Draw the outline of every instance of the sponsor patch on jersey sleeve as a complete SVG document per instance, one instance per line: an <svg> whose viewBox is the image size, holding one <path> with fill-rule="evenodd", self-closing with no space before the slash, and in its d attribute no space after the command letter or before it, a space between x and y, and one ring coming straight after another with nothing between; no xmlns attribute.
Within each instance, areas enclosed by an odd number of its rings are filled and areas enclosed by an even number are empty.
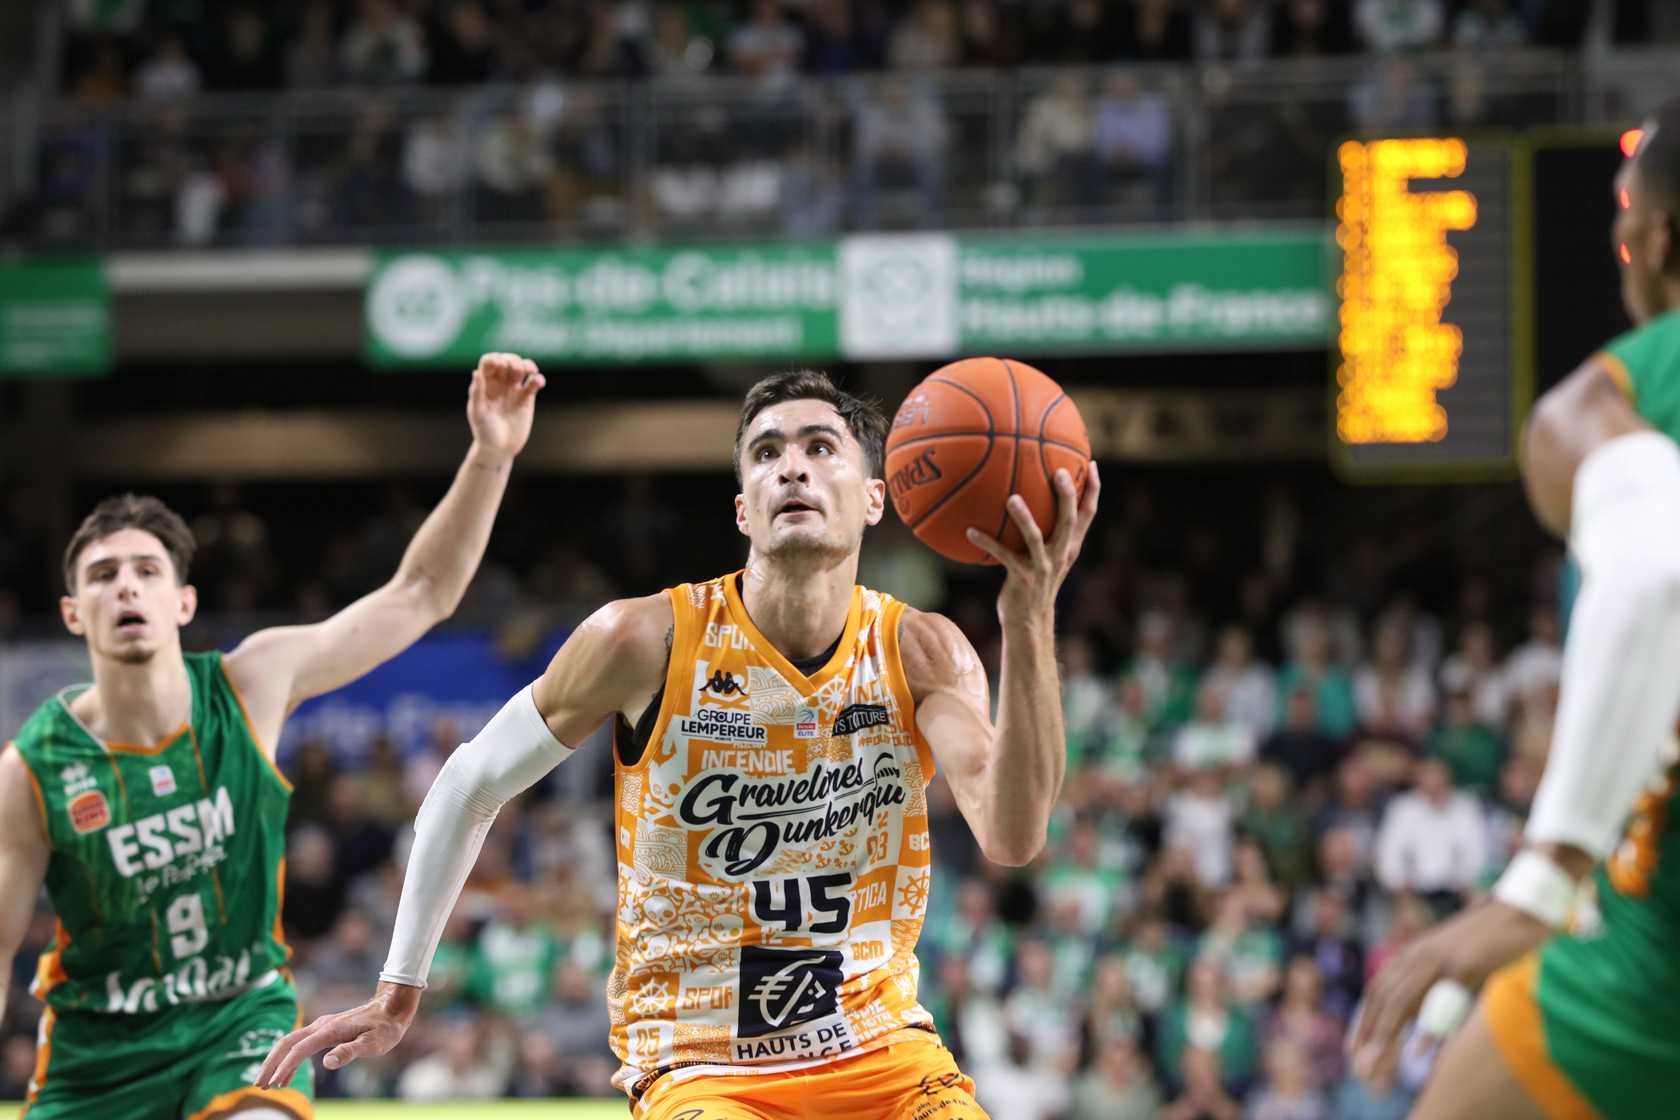
<svg viewBox="0 0 1680 1120"><path fill-rule="evenodd" d="M96 831L108 825L111 821L109 804L103 792L97 789L84 792L77 796L69 803L68 812L73 829L80 835Z"/></svg>

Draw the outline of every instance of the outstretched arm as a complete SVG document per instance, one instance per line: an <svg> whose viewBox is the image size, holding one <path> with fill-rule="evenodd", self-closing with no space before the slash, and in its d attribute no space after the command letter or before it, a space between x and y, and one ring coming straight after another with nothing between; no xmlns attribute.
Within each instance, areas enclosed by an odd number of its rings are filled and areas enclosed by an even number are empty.
<svg viewBox="0 0 1680 1120"><path fill-rule="evenodd" d="M483 556L515 457L524 446L530 433L536 395L546 382L534 363L510 354L486 354L473 373L466 409L474 440L448 492L418 530L391 581L318 624L272 628L253 634L228 655L225 665L264 743L274 744L285 716L303 700L338 688L401 652L456 609Z"/></svg>
<svg viewBox="0 0 1680 1120"><path fill-rule="evenodd" d="M473 741L458 748L444 766L418 813L388 960L373 998L358 1008L321 1017L277 1042L255 1081L260 1088L288 1084L299 1065L315 1053L331 1048L324 1062L332 1069L366 1055L386 1053L398 1043L412 1021L439 938L487 833L504 803L537 781L572 752L570 748L616 712L634 718L660 686L666 669L673 618L668 598L661 595L609 604L583 623L565 643L541 678L515 696Z"/></svg>
<svg viewBox="0 0 1680 1120"><path fill-rule="evenodd" d="M24 762L15 747L9 747L0 754L0 1008L6 1005L15 955L27 931L46 870L50 849L43 833L44 824Z"/></svg>
<svg viewBox="0 0 1680 1120"><path fill-rule="evenodd" d="M1065 774L1066 748L1055 647L1054 602L1095 515L1101 486L1092 462L1082 501L1067 471L1057 472L1058 525L1047 542L1019 497L1010 499L1009 511L1024 535L1027 552L1011 553L998 542L971 529L969 538L1001 562L1008 574L997 605L1003 636L997 725L990 721L986 673L971 644L947 618L925 612L908 613L901 624L900 651L915 703L917 725L928 742L962 812L988 860L1011 866L1029 862L1042 846L1051 813Z"/></svg>
<svg viewBox="0 0 1680 1120"><path fill-rule="evenodd" d="M1428 998L1460 1012L1438 1023L1443 1034L1468 1004L1466 991L1567 923L1581 878L1611 853L1640 792L1674 759L1673 730L1680 703L1680 531L1680 447L1639 418L1602 360L1596 358L1544 396L1525 433L1523 473L1531 502L1542 524L1568 538L1583 578L1566 645L1557 719L1546 767L1525 828L1524 844L1488 900L1417 940L1385 968L1369 991L1353 1040L1356 1071L1363 1074L1395 1060L1400 1032Z"/></svg>

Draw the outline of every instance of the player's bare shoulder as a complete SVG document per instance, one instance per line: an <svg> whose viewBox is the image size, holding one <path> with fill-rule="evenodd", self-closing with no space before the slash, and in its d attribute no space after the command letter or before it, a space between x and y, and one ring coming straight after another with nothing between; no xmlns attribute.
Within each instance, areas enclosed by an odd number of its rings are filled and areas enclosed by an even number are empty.
<svg viewBox="0 0 1680 1120"><path fill-rule="evenodd" d="M674 636L674 615L669 597L662 594L614 600L597 609L573 631L535 686L536 703L552 726L571 729L584 723L583 733L614 712L638 712L663 682ZM567 743L566 732L558 732Z"/></svg>
<svg viewBox="0 0 1680 1120"><path fill-rule="evenodd" d="M983 665L969 640L952 620L939 613L907 607L900 620L898 641L901 662L914 702L920 705L924 698L934 693L952 689L986 695L986 680Z"/></svg>
<svg viewBox="0 0 1680 1120"><path fill-rule="evenodd" d="M615 600L606 604L587 620L585 626L599 626L624 660L622 668L639 669L655 678L662 676L672 648L675 623L670 597L662 592L651 595Z"/></svg>
<svg viewBox="0 0 1680 1120"><path fill-rule="evenodd" d="M14 854L19 851L47 851L46 824L42 817L41 803L34 788L34 781L19 749L15 744L6 744L0 751L0 847L5 853Z"/></svg>
<svg viewBox="0 0 1680 1120"><path fill-rule="evenodd" d="M1575 471L1590 453L1613 438L1649 427L1635 411L1630 400L1631 389L1625 370L1611 357L1601 353L1587 360L1573 373L1545 393L1536 404L1523 433L1522 470L1531 505L1541 523L1559 536L1567 534Z"/></svg>

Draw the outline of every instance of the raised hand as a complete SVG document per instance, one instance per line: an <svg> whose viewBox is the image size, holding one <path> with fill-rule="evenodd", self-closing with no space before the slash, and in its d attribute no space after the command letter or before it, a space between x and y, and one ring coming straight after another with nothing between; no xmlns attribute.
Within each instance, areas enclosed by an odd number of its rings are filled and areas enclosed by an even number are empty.
<svg viewBox="0 0 1680 1120"><path fill-rule="evenodd" d="M1097 510L1101 486L1096 461L1088 462L1085 492L1081 499L1067 469L1057 470L1053 481L1058 495L1058 521L1049 539L1045 539L1022 497L1012 494L1006 508L1020 531L1026 546L1024 553L1005 548L999 540L971 527L967 539L997 560L1008 571L998 604L1000 622L1043 619L1052 615L1057 594L1078 555Z"/></svg>
<svg viewBox="0 0 1680 1120"><path fill-rule="evenodd" d="M482 356L472 376L467 405L467 417L475 440L481 450L496 458L510 460L523 449L531 432L536 394L547 382L534 362L510 353L488 353Z"/></svg>

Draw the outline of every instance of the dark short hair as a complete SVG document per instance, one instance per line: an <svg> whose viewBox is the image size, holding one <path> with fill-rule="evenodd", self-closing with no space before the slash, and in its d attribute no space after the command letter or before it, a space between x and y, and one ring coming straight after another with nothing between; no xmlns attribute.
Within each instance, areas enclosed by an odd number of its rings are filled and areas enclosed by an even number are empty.
<svg viewBox="0 0 1680 1120"><path fill-rule="evenodd" d="M1647 119L1654 127L1641 141L1634 158L1635 169L1643 184L1660 197L1662 206L1671 210L1680 205L1680 96L1664 101Z"/></svg>
<svg viewBox="0 0 1680 1120"><path fill-rule="evenodd" d="M87 547L123 529L133 528L145 531L156 537L164 547L174 568L177 583L185 585L196 544L194 536L185 521L158 498L127 493L102 500L84 519L67 546L64 557L64 573L66 588L72 595L76 591L78 558Z"/></svg>
<svg viewBox="0 0 1680 1120"><path fill-rule="evenodd" d="M753 385L744 398L734 443L734 468L738 486L743 481L740 457L747 428L755 417L767 407L793 400L817 399L834 407L864 451L871 478L884 478L884 455L889 423L878 402L849 393L839 388L826 373L812 370L799 370L770 375Z"/></svg>

